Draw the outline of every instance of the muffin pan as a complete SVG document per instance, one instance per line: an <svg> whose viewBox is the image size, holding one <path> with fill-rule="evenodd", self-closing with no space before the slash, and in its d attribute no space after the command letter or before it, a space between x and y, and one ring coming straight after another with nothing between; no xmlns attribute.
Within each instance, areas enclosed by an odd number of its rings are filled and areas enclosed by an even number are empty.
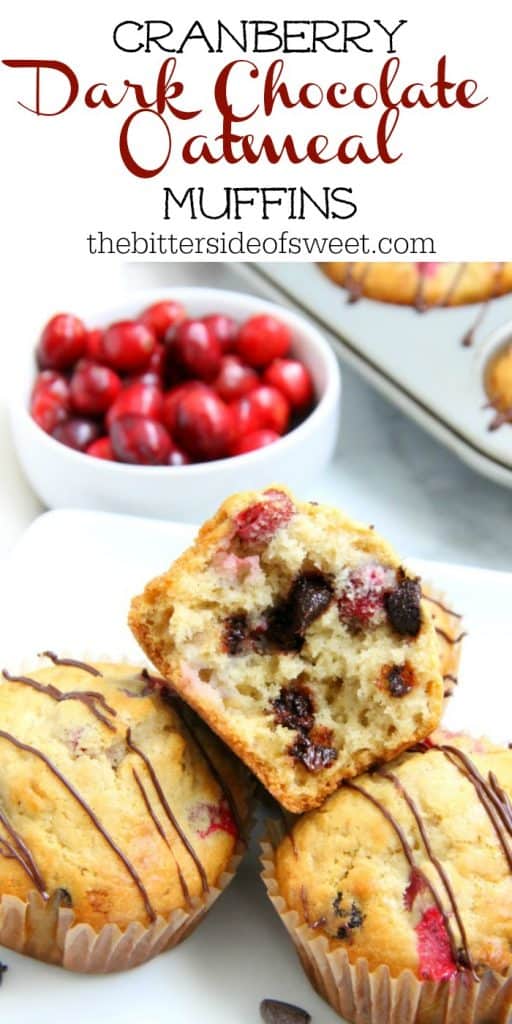
<svg viewBox="0 0 512 1024"><path fill-rule="evenodd" d="M107 977L83 977L0 949L0 960L9 965L0 992L3 1018L13 1024L63 1024L69 1020L71 1006L79 1015L80 1024L108 1020L115 1024L168 1024L169 1020L226 1024L257 1024L259 1000L270 997L294 1002L310 1011L316 1024L332 1024L339 1019L310 988L281 925L266 898L259 876L257 831L250 854L227 893L220 900L200 929L181 947L133 971ZM166 561L171 562L191 541L195 532L192 526L77 510L46 513L30 527L5 566L2 605L3 636L2 659L4 665L49 647L82 651L87 645L95 655L126 656L137 660L141 655L125 622L129 599ZM413 562L413 568L447 594L454 606L463 613L468 636L464 642L459 686L449 703L445 723L451 729L463 728L505 743L512 739L504 709L508 683L501 670L508 657L509 610L512 602L512 575L433 562Z"/></svg>
<svg viewBox="0 0 512 1024"><path fill-rule="evenodd" d="M353 304L347 303L347 292L326 278L314 263L254 264L238 265L243 276L275 299L285 300L314 318L318 325L329 331L343 357L375 387L472 467L497 482L512 486L512 425L506 424L496 430L488 430L493 418L493 410L485 407L488 401L484 384L484 370L489 357L512 336L512 294L490 301L477 324L482 307L477 304L448 309L439 307L420 314L414 308L382 303L364 298ZM475 339L472 347L464 347L461 340L476 323Z"/></svg>

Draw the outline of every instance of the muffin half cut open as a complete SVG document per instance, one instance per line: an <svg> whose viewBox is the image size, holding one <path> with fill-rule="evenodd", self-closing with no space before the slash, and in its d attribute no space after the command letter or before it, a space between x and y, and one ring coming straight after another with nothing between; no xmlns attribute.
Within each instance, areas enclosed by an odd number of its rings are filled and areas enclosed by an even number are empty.
<svg viewBox="0 0 512 1024"><path fill-rule="evenodd" d="M193 546L162 576L152 581L132 604L129 623L142 648L174 688L232 748L286 808L297 813L319 805L343 778L354 776L376 761L387 760L430 733L440 721L443 691L437 639L419 581L404 568L391 548L371 529L353 522L335 508L297 501L286 488L276 486L263 491L233 495L202 528Z"/></svg>

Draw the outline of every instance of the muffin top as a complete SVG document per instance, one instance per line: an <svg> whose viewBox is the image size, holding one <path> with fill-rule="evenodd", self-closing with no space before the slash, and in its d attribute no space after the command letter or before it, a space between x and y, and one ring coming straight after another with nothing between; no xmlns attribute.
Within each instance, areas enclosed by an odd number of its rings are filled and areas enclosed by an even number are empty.
<svg viewBox="0 0 512 1024"><path fill-rule="evenodd" d="M322 808L301 818L276 850L276 873L279 890L288 905L315 933L327 936L331 949L344 948L351 962L365 958L372 970L385 963L394 977L409 968L420 980L442 981L466 970L479 976L486 967L502 973L512 965L512 751L461 736L438 732L414 752L344 785Z"/></svg>
<svg viewBox="0 0 512 1024"><path fill-rule="evenodd" d="M180 907L186 910L216 884L230 862L247 809L245 781L238 766L211 735L177 700L162 698L161 681L128 664L70 662L51 656L55 663L20 676L5 669L0 679L0 896L11 895L25 901L35 889L43 898L73 908L76 921L88 923L97 930L109 922L124 928L134 920L146 925Z"/></svg>
<svg viewBox="0 0 512 1024"><path fill-rule="evenodd" d="M512 263L494 262L396 262L327 262L320 264L321 269L335 282L346 289L351 301L355 301L363 296L380 301L411 305L421 311L436 307L446 307L489 300L512 291Z"/></svg>

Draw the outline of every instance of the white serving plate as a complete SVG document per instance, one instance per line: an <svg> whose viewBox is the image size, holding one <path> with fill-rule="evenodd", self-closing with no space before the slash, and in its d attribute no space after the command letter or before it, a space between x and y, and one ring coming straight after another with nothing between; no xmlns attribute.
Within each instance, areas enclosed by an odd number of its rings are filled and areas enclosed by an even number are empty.
<svg viewBox="0 0 512 1024"><path fill-rule="evenodd" d="M66 1024L71 1019L79 1024L186 1024L259 1024L259 1001L266 996L291 1001L309 1010L315 1024L334 1024L339 1019L314 993L302 973L283 928L268 901L258 875L257 842L253 840L252 849L234 882L195 934L180 947L137 969L120 975L88 977L71 974L1 949L0 958L10 966L0 990L0 1016L11 1024ZM160 572L178 555L194 534L193 526L77 510L46 512L29 528L4 567L0 613L3 626L1 662L6 666L42 649L138 656L138 649L125 623L129 600L153 574ZM453 729L463 728L504 741L511 738L509 680L502 667L508 665L512 574L427 562L414 562L415 569L447 593L464 616L469 634L465 643L460 685L449 706L445 724Z"/></svg>
<svg viewBox="0 0 512 1024"><path fill-rule="evenodd" d="M494 432L487 430L493 413L484 407L486 398L482 382L482 369L488 355L496 345L512 335L512 294L494 300L487 305L484 318L477 331L473 346L465 349L460 342L477 317L480 306L476 304L446 309L433 309L421 315L414 308L363 299L353 304L347 303L347 292L329 280L314 263L254 263L237 265L243 276L275 300L284 301L312 316L318 324L331 333L343 358L381 392L476 470L498 482L512 487L512 426L506 426Z"/></svg>

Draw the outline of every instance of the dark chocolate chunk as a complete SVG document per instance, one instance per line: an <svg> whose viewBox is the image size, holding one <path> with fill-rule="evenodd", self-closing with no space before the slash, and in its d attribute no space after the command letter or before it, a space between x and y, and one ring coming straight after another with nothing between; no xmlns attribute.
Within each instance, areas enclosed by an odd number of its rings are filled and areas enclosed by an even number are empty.
<svg viewBox="0 0 512 1024"><path fill-rule="evenodd" d="M299 575L294 581L286 598L267 612L267 640L281 649L288 651L299 651L303 645L305 634L308 628L330 605L333 595L333 585L327 576L319 571L311 571Z"/></svg>
<svg viewBox="0 0 512 1024"><path fill-rule="evenodd" d="M344 923L337 929L336 937L340 939L346 939L349 935L350 931L357 929L362 926L364 920L364 916L359 906L353 900L349 910L343 909L342 902L343 897L341 892L338 892L332 904L336 916L345 919Z"/></svg>
<svg viewBox="0 0 512 1024"><path fill-rule="evenodd" d="M414 679L413 672L409 665L394 665L387 670L387 687L391 696L398 698L405 696L412 688L414 684Z"/></svg>
<svg viewBox="0 0 512 1024"><path fill-rule="evenodd" d="M7 965L4 964L0 962L0 986L2 983L3 975L8 969ZM306 1019L310 1019L308 1018L303 1018Z"/></svg>
<svg viewBox="0 0 512 1024"><path fill-rule="evenodd" d="M417 636L421 627L421 610L420 606L421 596L421 588L418 580L407 578L402 572L396 587L385 595L384 601L388 619L392 627L400 634L406 636Z"/></svg>
<svg viewBox="0 0 512 1024"><path fill-rule="evenodd" d="M310 732L314 723L314 707L311 695L306 687L282 687L279 695L272 703L276 723L290 729L294 729L306 733Z"/></svg>
<svg viewBox="0 0 512 1024"><path fill-rule="evenodd" d="M316 741L307 735L300 734L289 749L289 754L297 761L303 764L307 770L315 773L332 764L338 757L336 749Z"/></svg>
<svg viewBox="0 0 512 1024"><path fill-rule="evenodd" d="M233 614L226 619L224 627L224 645L229 655L234 656L242 654L249 634L249 628L246 614L243 612L237 614Z"/></svg>
<svg viewBox="0 0 512 1024"><path fill-rule="evenodd" d="M54 891L54 893L52 898L54 902L58 907L62 907L71 908L73 905L73 901L71 895L67 889L60 887Z"/></svg>
<svg viewBox="0 0 512 1024"><path fill-rule="evenodd" d="M271 999L266 999L261 1002L260 1007L261 1017L265 1024L310 1024L311 1020L310 1014L306 1011L294 1005Z"/></svg>

